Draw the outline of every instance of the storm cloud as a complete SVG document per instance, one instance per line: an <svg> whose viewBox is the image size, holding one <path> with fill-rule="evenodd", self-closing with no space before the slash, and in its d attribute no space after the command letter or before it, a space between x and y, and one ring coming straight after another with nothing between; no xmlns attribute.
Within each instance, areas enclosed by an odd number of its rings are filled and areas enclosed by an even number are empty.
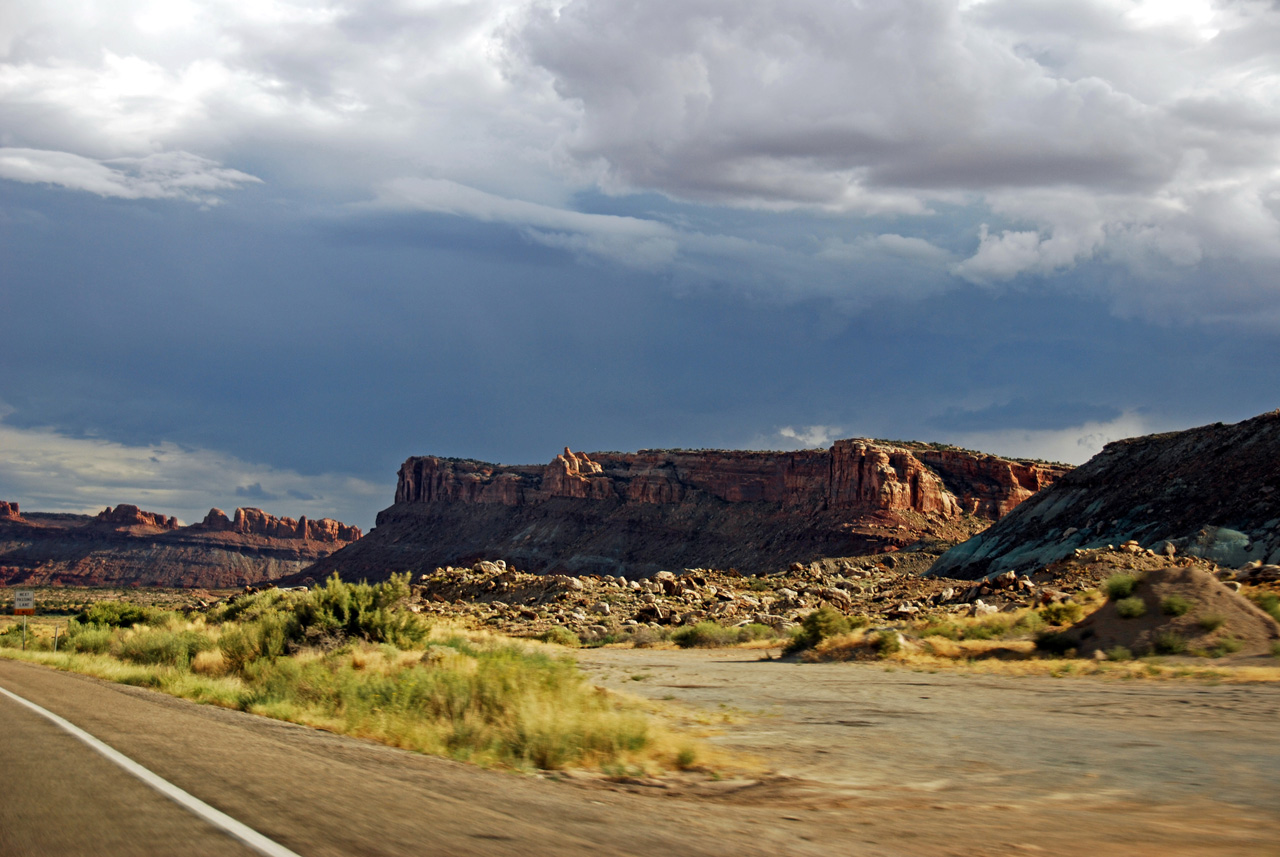
<svg viewBox="0 0 1280 857"><path fill-rule="evenodd" d="M0 21L0 379L1 425L38 461L37 447L146 462L160 448L210 485L170 496L181 510L257 498L282 514L342 512L370 524L378 491L345 506L340 486L384 484L407 455L434 451L510 462L545 460L560 447L804 446L855 433L943 440L1044 457L1085 458L1101 438L1247 416L1276 406L1280 340L1280 17L1275 3L1130 0L836 2L832 0L568 0L386 0L14 2ZM0 470L0 497L87 508L128 500L79 464L57 471L85 490L45 492L27 470ZM177 491L131 464L138 489ZM238 462L218 478L203 458Z"/></svg>

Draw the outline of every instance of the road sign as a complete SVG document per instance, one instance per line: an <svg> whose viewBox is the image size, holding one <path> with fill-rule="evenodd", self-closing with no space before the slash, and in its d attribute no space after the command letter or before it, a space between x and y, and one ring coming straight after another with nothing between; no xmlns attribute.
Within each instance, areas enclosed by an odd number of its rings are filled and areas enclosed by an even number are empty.
<svg viewBox="0 0 1280 857"><path fill-rule="evenodd" d="M34 598L34 592L30 590L19 590L14 592L14 615L34 615L35 611Z"/></svg>

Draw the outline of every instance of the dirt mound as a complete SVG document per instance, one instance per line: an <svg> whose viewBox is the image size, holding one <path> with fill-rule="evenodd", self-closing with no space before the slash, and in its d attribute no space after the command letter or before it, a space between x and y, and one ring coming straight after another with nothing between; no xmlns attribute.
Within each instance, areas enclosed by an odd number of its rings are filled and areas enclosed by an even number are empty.
<svg viewBox="0 0 1280 857"><path fill-rule="evenodd" d="M1066 631L1062 638L1074 642L1081 656L1123 648L1134 655L1161 654L1195 654L1215 656L1268 654L1280 634L1280 624L1205 570L1191 565L1175 565L1148 571L1134 583L1131 592L1116 591L1103 607Z"/></svg>

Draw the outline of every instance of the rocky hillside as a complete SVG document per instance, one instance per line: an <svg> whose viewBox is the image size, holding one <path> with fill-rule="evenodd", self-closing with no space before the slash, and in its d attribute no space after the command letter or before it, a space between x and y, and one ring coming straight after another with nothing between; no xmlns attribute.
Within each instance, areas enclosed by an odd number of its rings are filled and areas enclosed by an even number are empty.
<svg viewBox="0 0 1280 857"><path fill-rule="evenodd" d="M1215 424L1185 431L1141 437L1108 444L1101 453L1013 511L994 526L945 553L929 571L933 575L969 579L1044 566L1082 549L1118 545L1133 538L1143 547L1163 553L1201 557L1234 568L1252 562L1280 564L1280 410L1235 424Z"/></svg>
<svg viewBox="0 0 1280 857"><path fill-rule="evenodd" d="M380 513L371 534L319 563L303 575L319 579L334 570L349 578L381 579L396 571L421 571L501 557L533 572L609 573L638 579L664 569L709 566L751 572L774 570L798 561L894 551L923 539L957 541L986 526L1065 473L1065 466L1006 459L952 448L853 439L838 441L830 449L790 452L644 450L634 454L564 452L546 466L508 466L427 456L408 459L400 470L394 505Z"/></svg>
<svg viewBox="0 0 1280 857"><path fill-rule="evenodd" d="M232 519L216 508L200 523L180 528L176 519L125 504L103 510L97 516L21 513L16 503L0 503L0 584L225 587L239 586L292 574L361 537L360 529L331 520L277 518L254 508L236 510Z"/></svg>

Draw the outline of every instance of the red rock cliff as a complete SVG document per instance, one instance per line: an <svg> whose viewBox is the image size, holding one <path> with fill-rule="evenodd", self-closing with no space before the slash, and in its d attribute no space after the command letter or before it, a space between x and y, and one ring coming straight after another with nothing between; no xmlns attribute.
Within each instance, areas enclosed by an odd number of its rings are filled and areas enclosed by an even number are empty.
<svg viewBox="0 0 1280 857"><path fill-rule="evenodd" d="M176 517L167 517L161 513L146 512L131 504L120 504L113 508L107 507L95 517L96 521L114 526L143 526L171 530L177 529L179 525Z"/></svg>
<svg viewBox="0 0 1280 857"><path fill-rule="evenodd" d="M15 502L4 501L0 501L0 520L22 520L19 509L19 504Z"/></svg>
<svg viewBox="0 0 1280 857"><path fill-rule="evenodd" d="M202 522L194 528L212 532L231 532L280 539L300 539L331 543L356 541L362 534L358 527L346 525L332 519L309 520L304 516L297 520L288 517L280 518L270 515L258 508L236 508L233 521L220 509L211 509Z"/></svg>
<svg viewBox="0 0 1280 857"><path fill-rule="evenodd" d="M494 465L476 461L422 457L409 458L400 469L395 503L466 503L523 506L561 497L625 503L679 504L695 492L731 503L759 502L820 510L845 509L907 511L952 519L964 512L997 519L1068 470L1062 466L1011 460L960 450L854 439L838 441L827 451L771 452L731 451L642 451L632 454L601 453L591 456L566 450L545 467Z"/></svg>

